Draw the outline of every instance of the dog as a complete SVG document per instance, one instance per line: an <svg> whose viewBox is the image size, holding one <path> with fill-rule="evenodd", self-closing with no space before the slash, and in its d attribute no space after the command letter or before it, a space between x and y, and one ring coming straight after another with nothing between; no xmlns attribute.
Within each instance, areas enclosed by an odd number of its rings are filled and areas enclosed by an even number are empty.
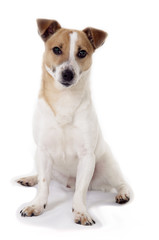
<svg viewBox="0 0 159 240"><path fill-rule="evenodd" d="M83 225L92 225L96 223L91 217L87 211L86 204L86 195L88 190L98 190L105 191L112 188L117 191L116 202L120 204L128 202L130 198L130 189L123 176L107 144L104 140L99 126L97 117L92 103L89 79L93 53L103 44L108 34L101 30L90 27L85 28L83 31L73 30L62 28L58 22L54 20L44 19L37 19L38 31L45 45L45 51L43 56L42 73L42 81L38 100L33 122L33 133L37 148L35 158L37 165L37 175L19 179L17 182L26 186L32 186L38 183L38 188L36 197L29 205L20 211L21 215L29 217L40 215L46 207L49 193L49 184L52 179L56 180L75 190L72 208L75 223Z"/></svg>

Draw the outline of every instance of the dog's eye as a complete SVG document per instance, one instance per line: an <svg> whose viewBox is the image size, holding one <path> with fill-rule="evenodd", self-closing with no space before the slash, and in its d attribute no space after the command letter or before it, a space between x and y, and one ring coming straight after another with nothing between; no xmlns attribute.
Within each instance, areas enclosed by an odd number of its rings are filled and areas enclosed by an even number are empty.
<svg viewBox="0 0 159 240"><path fill-rule="evenodd" d="M80 50L77 54L77 55L79 58L83 58L86 57L87 53L85 50Z"/></svg>
<svg viewBox="0 0 159 240"><path fill-rule="evenodd" d="M55 47L51 50L53 50L54 54L59 55L63 54L62 53L61 49L59 47Z"/></svg>

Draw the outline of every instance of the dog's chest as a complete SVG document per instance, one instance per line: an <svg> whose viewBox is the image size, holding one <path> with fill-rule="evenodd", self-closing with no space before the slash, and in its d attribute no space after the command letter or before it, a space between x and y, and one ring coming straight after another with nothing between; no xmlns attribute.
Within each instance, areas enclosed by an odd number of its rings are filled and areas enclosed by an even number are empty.
<svg viewBox="0 0 159 240"><path fill-rule="evenodd" d="M60 116L55 116L48 105L43 101L45 100L40 100L34 117L34 137L37 144L45 148L49 153L52 157L54 164L56 168L61 170L62 168L65 173L69 168L69 171L75 172L76 167L78 162L77 156L78 150L82 148L83 142L83 135L81 129L81 122L79 118L77 122L74 123L72 119L72 115L66 114ZM63 120L67 122L66 124L63 124ZM59 122L57 117L61 120Z"/></svg>
<svg viewBox="0 0 159 240"><path fill-rule="evenodd" d="M54 164L54 168L55 168L65 174L68 173L68 175L75 176L75 174L77 167L78 162L77 153L79 148L81 148L81 141L78 139L81 139L79 131L75 128L68 124L64 127L60 127L56 129L54 129L50 132L50 136L46 132L46 137L48 137L49 145L48 143L48 148L53 160Z"/></svg>

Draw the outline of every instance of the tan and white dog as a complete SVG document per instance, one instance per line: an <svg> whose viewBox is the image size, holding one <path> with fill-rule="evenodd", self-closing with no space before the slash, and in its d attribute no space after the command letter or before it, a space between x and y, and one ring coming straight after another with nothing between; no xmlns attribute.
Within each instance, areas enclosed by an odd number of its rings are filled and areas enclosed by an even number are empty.
<svg viewBox="0 0 159 240"><path fill-rule="evenodd" d="M39 33L45 44L45 49L42 68L43 68L41 89L34 118L33 130L35 141L37 146L36 157L38 175L19 179L18 183L28 186L32 186L38 183L38 189L36 197L28 206L21 210L21 216L37 216L43 212L47 203L49 191L49 184L52 179L56 179L67 186L75 189L72 208L75 223L86 225L91 225L95 223L88 213L86 207L86 196L88 189L105 191L114 187L117 191L116 202L121 204L129 201L130 197L130 193L129 188L123 177L117 164L113 157L108 145L104 141L92 103L89 82L89 76L93 52L104 43L107 33L97 29L91 28L87 28L82 31L72 30L61 28L60 24L55 20L37 19Z"/></svg>

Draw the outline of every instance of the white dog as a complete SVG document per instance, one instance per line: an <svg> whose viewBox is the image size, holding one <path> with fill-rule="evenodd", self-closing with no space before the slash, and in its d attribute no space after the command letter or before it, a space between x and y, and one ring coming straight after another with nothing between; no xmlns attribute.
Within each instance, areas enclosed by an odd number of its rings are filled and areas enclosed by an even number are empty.
<svg viewBox="0 0 159 240"><path fill-rule="evenodd" d="M91 225L95 223L88 213L86 207L86 196L88 189L93 190L105 190L109 188L115 188L117 192L116 203L125 203L129 201L130 197L130 193L129 188L122 175L117 164L114 159L110 150L103 138L92 103L89 82L89 76L92 59L92 55L96 49L104 43L107 33L97 29L91 28L87 28L82 31L72 30L61 28L60 24L55 20L37 19L39 33L45 44L45 50L43 58L43 64L42 83L36 110L35 112L33 129L35 141L37 145L36 158L38 175L19 179L17 182L23 185L32 186L38 183L38 190L37 195L30 205L21 210L21 216L36 216L42 213L46 207L49 191L49 184L52 178L64 183L68 187L75 188L72 211L73 211L75 223L86 225Z"/></svg>

